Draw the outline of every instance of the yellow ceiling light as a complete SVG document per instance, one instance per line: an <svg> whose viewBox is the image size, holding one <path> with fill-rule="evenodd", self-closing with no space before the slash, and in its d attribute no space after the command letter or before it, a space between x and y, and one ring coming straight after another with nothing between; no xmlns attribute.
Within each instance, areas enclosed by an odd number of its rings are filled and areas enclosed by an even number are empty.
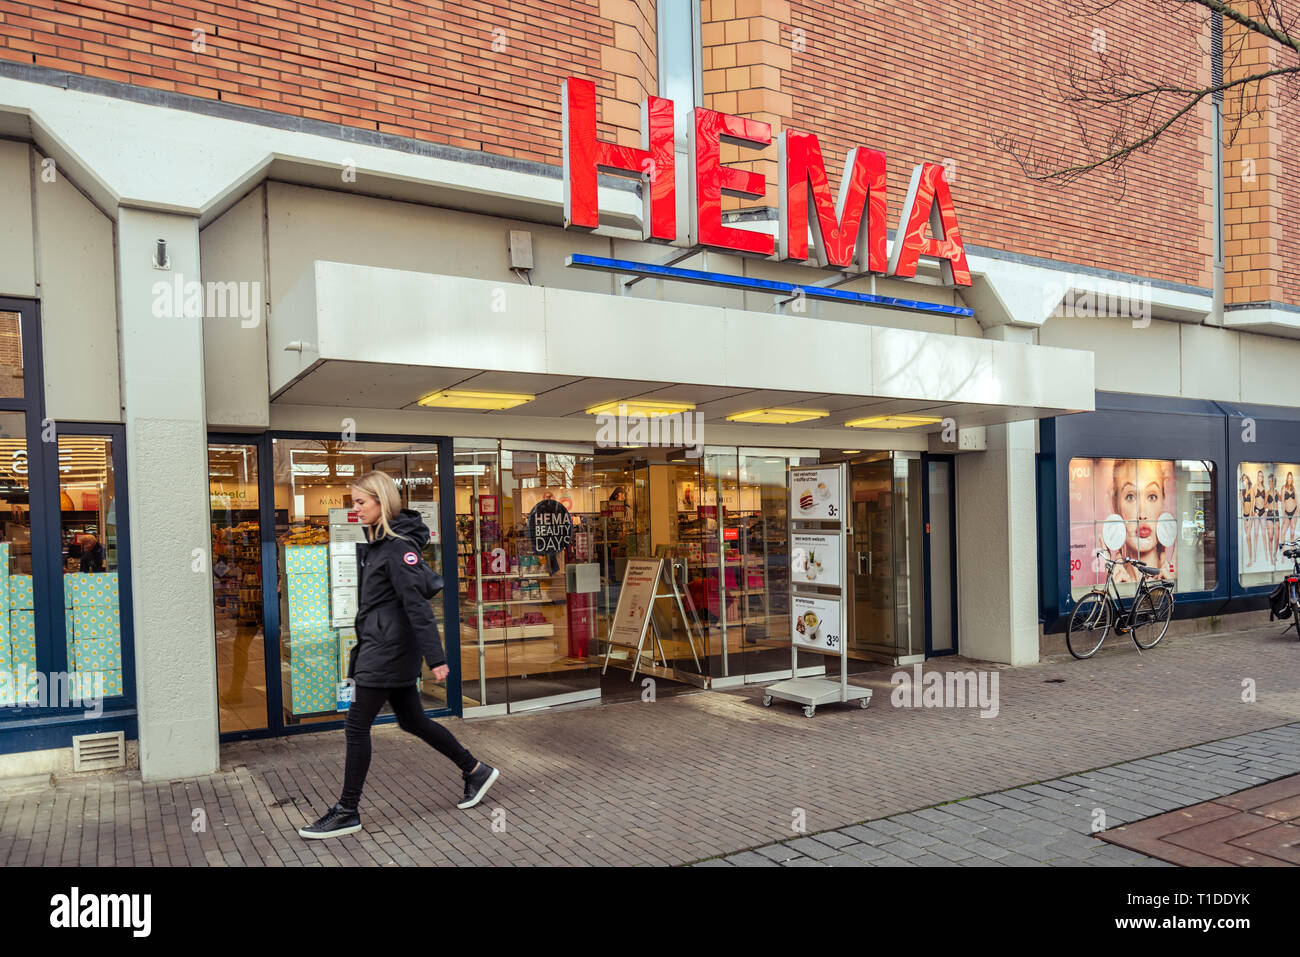
<svg viewBox="0 0 1300 957"><path fill-rule="evenodd" d="M534 400L535 395L525 394L455 390L440 390L424 396L417 401L419 405L429 407L480 410L501 410L513 408Z"/></svg>
<svg viewBox="0 0 1300 957"><path fill-rule="evenodd" d="M594 415L638 416L655 417L695 410L695 405L691 403L645 400L615 400L587 408L585 414Z"/></svg>
<svg viewBox="0 0 1300 957"><path fill-rule="evenodd" d="M773 424L792 424L829 416L830 412L805 409L781 408L767 408L754 410L727 416L727 421Z"/></svg>
<svg viewBox="0 0 1300 957"><path fill-rule="evenodd" d="M943 420L939 417L899 414L897 415L882 415L857 419L846 422L844 426L852 428L903 429L936 424Z"/></svg>
<svg viewBox="0 0 1300 957"><path fill-rule="evenodd" d="M859 454L863 450L842 450L842 454Z"/></svg>

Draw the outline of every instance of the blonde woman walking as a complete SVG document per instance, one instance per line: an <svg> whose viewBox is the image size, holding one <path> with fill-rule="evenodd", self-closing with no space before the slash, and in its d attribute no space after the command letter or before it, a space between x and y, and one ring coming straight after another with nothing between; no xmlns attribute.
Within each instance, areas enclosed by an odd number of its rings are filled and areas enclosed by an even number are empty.
<svg viewBox="0 0 1300 957"><path fill-rule="evenodd" d="M370 727L386 700L404 731L418 736L455 763L463 774L464 796L458 807L464 809L477 805L498 777L498 770L476 760L451 732L425 716L417 685L422 657L438 682L444 680L449 671L429 600L442 589L442 581L419 556L431 535L416 511L400 508L401 496L393 479L384 472L373 471L361 476L351 488L353 505L366 529L367 543L357 544L359 576L358 609L355 621L358 643L353 650L348 675L355 681L354 698L346 717L346 764L341 798L322 818L298 831L303 838L328 838L360 831L359 803L371 756Z"/></svg>

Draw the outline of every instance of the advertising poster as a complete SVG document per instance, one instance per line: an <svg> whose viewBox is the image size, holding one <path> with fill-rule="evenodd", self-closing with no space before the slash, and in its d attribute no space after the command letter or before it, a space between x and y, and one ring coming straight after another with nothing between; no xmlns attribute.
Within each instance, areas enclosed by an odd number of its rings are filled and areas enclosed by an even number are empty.
<svg viewBox="0 0 1300 957"><path fill-rule="evenodd" d="M1069 465L1070 569L1072 591L1076 595L1106 581L1106 565L1094 556L1099 549L1112 558L1129 557L1160 569L1160 578L1174 580L1177 576L1176 556L1180 527L1176 514L1178 491L1173 461L1111 458L1073 458ZM1126 566L1115 568L1114 581L1121 583L1138 581L1141 573Z"/></svg>
<svg viewBox="0 0 1300 957"><path fill-rule="evenodd" d="M358 577L355 544L366 539L357 511L344 508L336 508L329 511L330 530L329 551L331 578L330 584L331 604L331 623L332 627L349 626L354 622L357 611L358 591Z"/></svg>
<svg viewBox="0 0 1300 957"><path fill-rule="evenodd" d="M523 513L528 514L541 500L554 499L571 512L586 513L594 511L592 503L592 490L584 488L551 487L519 488L516 493Z"/></svg>
<svg viewBox="0 0 1300 957"><path fill-rule="evenodd" d="M662 563L662 559L632 559L628 561L613 621L611 625L608 639L612 644L629 647L637 647L640 643L653 602Z"/></svg>
<svg viewBox="0 0 1300 957"><path fill-rule="evenodd" d="M790 561L792 583L842 587L840 563L841 540L839 533L805 533L797 532L792 534L792 549Z"/></svg>
<svg viewBox="0 0 1300 957"><path fill-rule="evenodd" d="M1275 583L1282 572L1292 571L1291 561L1282 557L1279 547L1281 542L1296 541L1300 506L1297 497L1297 479L1300 475L1300 463L1244 462L1238 466L1236 505L1234 510L1238 550L1238 573L1241 584L1248 587Z"/></svg>
<svg viewBox="0 0 1300 957"><path fill-rule="evenodd" d="M438 502L411 502L408 507L417 512L424 524L430 529L431 541L435 543L439 542L439 526L440 518Z"/></svg>
<svg viewBox="0 0 1300 957"><path fill-rule="evenodd" d="M793 469L790 473L791 497L790 518L800 520L841 520L839 477L840 471L838 467L808 469Z"/></svg>
<svg viewBox="0 0 1300 957"><path fill-rule="evenodd" d="M791 640L800 647L838 654L843 654L843 643L840 631L840 602L838 598L792 595L790 599L791 607Z"/></svg>

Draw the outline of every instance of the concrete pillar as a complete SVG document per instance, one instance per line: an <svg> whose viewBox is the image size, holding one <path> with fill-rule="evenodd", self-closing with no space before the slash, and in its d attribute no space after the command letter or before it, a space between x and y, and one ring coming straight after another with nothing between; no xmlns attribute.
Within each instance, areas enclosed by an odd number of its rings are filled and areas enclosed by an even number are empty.
<svg viewBox="0 0 1300 957"><path fill-rule="evenodd" d="M141 777L147 782L210 774L219 769L216 661L211 569L201 306L198 317L154 315L158 282L170 288L199 280L198 222L192 217L123 208L119 215L118 234L122 383L130 493L130 536ZM154 251L158 238L166 239L170 269L153 268ZM172 310L185 305L167 300Z"/></svg>
<svg viewBox="0 0 1300 957"><path fill-rule="evenodd" d="M956 455L959 639L959 650L964 656L1016 665L1035 663L1038 659L1037 514L1035 461L1037 424L1031 421L987 427L987 451ZM986 332L986 339L1032 343L1032 330L1000 325Z"/></svg>

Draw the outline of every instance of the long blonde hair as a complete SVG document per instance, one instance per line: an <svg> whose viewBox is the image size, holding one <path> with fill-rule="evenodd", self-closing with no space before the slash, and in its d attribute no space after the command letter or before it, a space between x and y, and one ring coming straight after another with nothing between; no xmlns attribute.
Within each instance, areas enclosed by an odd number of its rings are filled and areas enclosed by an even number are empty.
<svg viewBox="0 0 1300 957"><path fill-rule="evenodd" d="M382 506L378 524L381 532L375 538L393 537L409 541L407 537L394 531L389 524L391 519L395 518L401 509L401 495L393 478L384 471L371 471L364 474L351 484L352 488L358 489L377 501Z"/></svg>

